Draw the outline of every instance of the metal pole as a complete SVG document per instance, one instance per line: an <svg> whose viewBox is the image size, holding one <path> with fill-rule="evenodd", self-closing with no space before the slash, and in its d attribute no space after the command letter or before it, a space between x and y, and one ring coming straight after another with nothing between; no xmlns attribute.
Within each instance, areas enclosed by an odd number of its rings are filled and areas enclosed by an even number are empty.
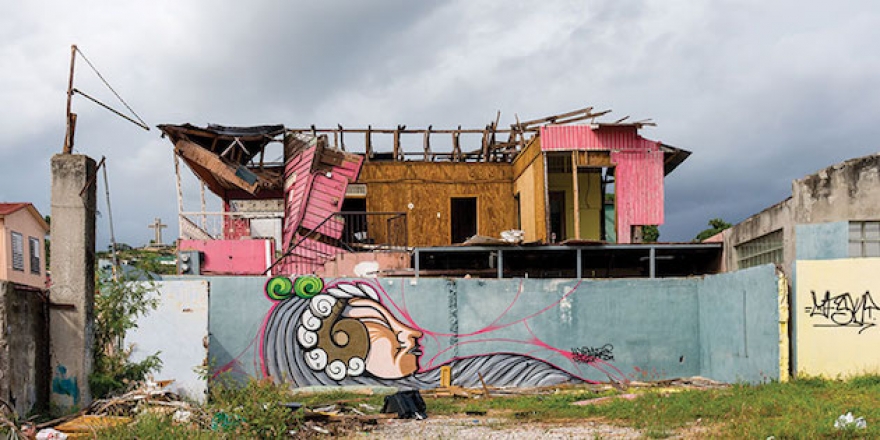
<svg viewBox="0 0 880 440"><path fill-rule="evenodd" d="M174 164L176 179L177 194L178 200L178 223L180 236L183 237L184 233L183 220L183 214L184 210L183 204L182 187L180 170L179 163L179 159L177 153L173 153L174 160Z"/></svg>
<svg viewBox="0 0 880 440"><path fill-rule="evenodd" d="M577 264L576 271L576 278L581 280L582 276L582 250L581 248L577 248L576 255L576 260Z"/></svg>
<svg viewBox="0 0 880 440"><path fill-rule="evenodd" d="M503 278L503 250L499 249L498 248L497 274L499 279Z"/></svg>
<svg viewBox="0 0 880 440"><path fill-rule="evenodd" d="M72 117L71 109L72 105L73 87L74 78L75 58L77 50L77 45L71 45L71 55L67 95L66 110L66 131L63 149L63 154L69 154L72 152L73 144L73 137L75 121L75 117Z"/></svg>
<svg viewBox="0 0 880 440"><path fill-rule="evenodd" d="M414 251L414 256L415 262L414 260L415 278L417 279L419 278L420 266L420 253L418 248L417 247Z"/></svg>
<svg viewBox="0 0 880 440"><path fill-rule="evenodd" d="M656 249L653 245L649 249L649 278L655 278L656 272Z"/></svg>
<svg viewBox="0 0 880 440"><path fill-rule="evenodd" d="M111 246L111 252L113 264L112 272L114 281L118 280L118 269L119 265L116 246L113 222L110 196L109 189L109 184L107 174L107 167L103 156L101 161L104 166L102 171L105 185L105 191L108 215Z"/></svg>

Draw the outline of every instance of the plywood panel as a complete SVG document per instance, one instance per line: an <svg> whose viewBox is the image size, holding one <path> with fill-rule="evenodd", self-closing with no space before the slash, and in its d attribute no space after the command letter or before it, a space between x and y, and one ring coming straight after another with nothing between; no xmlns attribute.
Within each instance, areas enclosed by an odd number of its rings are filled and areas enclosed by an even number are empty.
<svg viewBox="0 0 880 440"><path fill-rule="evenodd" d="M514 228L516 209L513 196L512 167L506 163L427 163L421 162L405 163L380 163L372 162L364 165L359 181L367 185L367 210L373 212L407 212L409 246L443 246L451 244L450 213L450 197L477 197L478 213L478 234L499 237L501 231ZM380 227L378 232L384 233Z"/></svg>
<svg viewBox="0 0 880 440"><path fill-rule="evenodd" d="M524 239L527 241L546 240L544 179L543 178L543 156L539 152L517 178L515 182L515 193L519 193L521 206L521 227L524 232Z"/></svg>
<svg viewBox="0 0 880 440"><path fill-rule="evenodd" d="M588 173L580 171L578 175L580 217L581 226L580 237L587 240L599 240L601 233L600 224L602 203L601 194L601 178L599 173ZM547 176L551 191L565 192L566 217L565 218L566 233L565 239L571 239L575 237L574 230L574 209L572 177L570 173L552 173Z"/></svg>

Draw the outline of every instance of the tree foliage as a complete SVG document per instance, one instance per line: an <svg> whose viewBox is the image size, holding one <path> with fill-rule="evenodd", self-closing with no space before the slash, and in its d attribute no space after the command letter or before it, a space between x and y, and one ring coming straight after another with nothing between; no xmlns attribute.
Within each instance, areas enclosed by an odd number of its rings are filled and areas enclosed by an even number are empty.
<svg viewBox="0 0 880 440"><path fill-rule="evenodd" d="M711 237L726 229L730 228L732 225L720 218L714 218L708 221L708 225L711 227L702 231L695 236L695 241L702 241Z"/></svg>
<svg viewBox="0 0 880 440"><path fill-rule="evenodd" d="M124 279L116 280L106 278L98 280L98 291L95 296L95 334L93 350L94 360L93 373L88 377L93 396L100 398L123 391L133 382L142 381L149 373L158 369L161 365L158 352L139 362L133 362L130 358L132 348L123 346L126 332L137 327L137 318L158 307L157 288L153 282L132 282Z"/></svg>
<svg viewBox="0 0 880 440"><path fill-rule="evenodd" d="M658 241L660 234L658 225L648 225L643 227L642 231L643 235L643 243L655 243Z"/></svg>

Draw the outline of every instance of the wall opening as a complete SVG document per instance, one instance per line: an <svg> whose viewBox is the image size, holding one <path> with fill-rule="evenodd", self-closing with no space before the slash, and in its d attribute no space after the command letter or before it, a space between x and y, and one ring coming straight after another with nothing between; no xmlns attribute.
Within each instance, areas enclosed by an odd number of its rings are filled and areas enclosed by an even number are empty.
<svg viewBox="0 0 880 440"><path fill-rule="evenodd" d="M557 242L565 239L565 232L566 228L565 221L565 191L550 191L549 194L550 218L550 242Z"/></svg>
<svg viewBox="0 0 880 440"><path fill-rule="evenodd" d="M451 237L452 243L460 243L477 234L477 199L474 197L456 197L450 199L451 225Z"/></svg>

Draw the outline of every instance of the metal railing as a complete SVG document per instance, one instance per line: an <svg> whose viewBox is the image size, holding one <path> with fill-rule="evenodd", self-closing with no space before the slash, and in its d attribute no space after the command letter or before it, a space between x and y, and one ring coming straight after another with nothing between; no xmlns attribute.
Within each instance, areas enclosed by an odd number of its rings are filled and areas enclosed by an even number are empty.
<svg viewBox="0 0 880 440"><path fill-rule="evenodd" d="M254 220L279 220L278 230L280 234L280 221L283 217L283 212L180 212L179 216L180 238L185 239L207 240L228 239L235 239L245 237L258 237L265 238L272 237L271 231L254 231Z"/></svg>
<svg viewBox="0 0 880 440"><path fill-rule="evenodd" d="M389 250L406 250L408 245L407 218L404 212L366 212L345 211L332 214L323 219L318 225L307 231L301 230L294 234L284 252L265 272L268 273L279 264L282 272L297 273L313 273L336 255L354 252L371 252Z"/></svg>

